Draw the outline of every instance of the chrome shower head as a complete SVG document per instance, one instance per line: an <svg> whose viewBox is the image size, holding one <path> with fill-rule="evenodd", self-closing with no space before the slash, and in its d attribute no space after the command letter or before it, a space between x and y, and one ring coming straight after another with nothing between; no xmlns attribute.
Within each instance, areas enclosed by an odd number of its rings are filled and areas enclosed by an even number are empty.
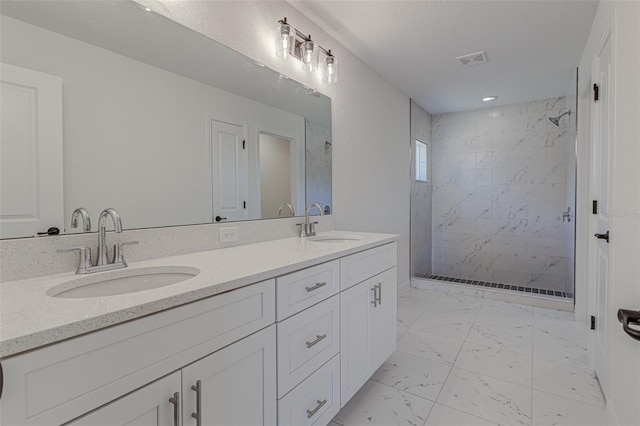
<svg viewBox="0 0 640 426"><path fill-rule="evenodd" d="M549 120L558 127L559 127L559 122L562 117L568 114L570 115L571 114L571 110L569 110L556 117L549 117Z"/></svg>

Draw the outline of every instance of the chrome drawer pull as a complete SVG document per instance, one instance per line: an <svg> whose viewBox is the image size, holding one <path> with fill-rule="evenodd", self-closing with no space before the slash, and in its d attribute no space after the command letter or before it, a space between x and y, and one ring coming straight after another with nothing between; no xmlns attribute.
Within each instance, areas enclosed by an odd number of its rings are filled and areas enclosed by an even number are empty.
<svg viewBox="0 0 640 426"><path fill-rule="evenodd" d="M311 292L315 290L324 286L326 286L327 283L325 282L320 282L322 283L317 283L313 286L309 287L305 287L305 288L307 292Z"/></svg>
<svg viewBox="0 0 640 426"><path fill-rule="evenodd" d="M324 401L317 400L317 404L319 404L312 410L306 410L307 414L307 418L311 418L312 416L316 414L317 411L321 408L327 403L327 399L322 400Z"/></svg>
<svg viewBox="0 0 640 426"><path fill-rule="evenodd" d="M327 334L322 334L324 335L316 335L316 339L314 341L310 342L307 341L306 344L307 348L311 348L312 347L327 337Z"/></svg>
<svg viewBox="0 0 640 426"><path fill-rule="evenodd" d="M377 292L377 285L373 287L369 290L373 291L373 299L370 303L374 305L374 307L377 307L378 303Z"/></svg>
<svg viewBox="0 0 640 426"><path fill-rule="evenodd" d="M174 405L174 426L179 426L180 420L180 396L179 392L175 392L173 396L169 400L170 403Z"/></svg>
<svg viewBox="0 0 640 426"><path fill-rule="evenodd" d="M191 417L196 420L196 426L202 426L201 409L201 381L197 380L195 386L191 386L191 389L196 392L196 412L191 413Z"/></svg>

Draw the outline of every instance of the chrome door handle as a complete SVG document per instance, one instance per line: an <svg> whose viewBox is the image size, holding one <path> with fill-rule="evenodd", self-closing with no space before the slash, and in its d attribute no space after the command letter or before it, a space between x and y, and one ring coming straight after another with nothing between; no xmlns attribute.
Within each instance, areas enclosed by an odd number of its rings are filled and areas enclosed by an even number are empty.
<svg viewBox="0 0 640 426"><path fill-rule="evenodd" d="M195 387L193 384L191 387L192 390L196 392L196 411L191 414L191 418L192 416L196 421L196 426L201 426L201 381L197 379Z"/></svg>
<svg viewBox="0 0 640 426"><path fill-rule="evenodd" d="M598 233L594 234L595 237L599 239L605 239L608 244L610 240L609 234L609 231L605 232L607 233L602 234Z"/></svg>
<svg viewBox="0 0 640 426"><path fill-rule="evenodd" d="M622 323L623 329L629 336L636 340L640 341L640 329L635 329L630 327L630 323L639 326L640 326L640 311L635 311L623 309L619 309L617 314L618 320Z"/></svg>
<svg viewBox="0 0 640 426"><path fill-rule="evenodd" d="M322 400L324 401L317 400L317 404L319 404L312 410L306 410L307 414L307 418L311 418L312 416L316 414L317 411L327 403L327 399Z"/></svg>
<svg viewBox="0 0 640 426"><path fill-rule="evenodd" d="M373 293L373 301L370 302L375 306L373 307L377 307L378 302L377 295L377 285L375 285L375 286L371 288L371 290Z"/></svg>
<svg viewBox="0 0 640 426"><path fill-rule="evenodd" d="M169 400L170 403L174 405L174 426L179 426L180 422L180 396L179 392L175 392L173 395Z"/></svg>
<svg viewBox="0 0 640 426"><path fill-rule="evenodd" d="M381 297L381 293L382 295L381 289L382 283L378 283L376 286L377 290L377 301L380 306L382 304Z"/></svg>
<svg viewBox="0 0 640 426"><path fill-rule="evenodd" d="M311 342L307 341L306 344L307 348L310 348L314 346L321 341L327 337L327 334L322 334L324 335L316 335L316 339L315 340Z"/></svg>
<svg viewBox="0 0 640 426"><path fill-rule="evenodd" d="M310 287L305 287L305 288L307 292L311 292L315 290L324 286L326 286L327 283L325 282L320 282L322 283L317 283L314 285Z"/></svg>

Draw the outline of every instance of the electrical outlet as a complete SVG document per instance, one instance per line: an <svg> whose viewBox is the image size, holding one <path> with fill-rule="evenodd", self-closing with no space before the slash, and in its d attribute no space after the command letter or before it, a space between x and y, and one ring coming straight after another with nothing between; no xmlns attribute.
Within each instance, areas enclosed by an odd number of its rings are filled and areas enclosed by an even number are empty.
<svg viewBox="0 0 640 426"><path fill-rule="evenodd" d="M221 228L220 231L220 242L222 243L226 243L238 241L239 237L239 228L237 227L231 227L227 228Z"/></svg>

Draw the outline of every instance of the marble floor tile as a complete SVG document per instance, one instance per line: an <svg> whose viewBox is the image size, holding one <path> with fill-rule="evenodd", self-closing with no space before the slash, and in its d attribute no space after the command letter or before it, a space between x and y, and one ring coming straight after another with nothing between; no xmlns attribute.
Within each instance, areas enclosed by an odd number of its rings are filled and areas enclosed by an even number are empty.
<svg viewBox="0 0 640 426"><path fill-rule="evenodd" d="M526 355L532 355L533 337L532 339L533 326L516 322L515 324L507 321L501 323L491 320L479 319L472 326L467 337L468 341L478 344L490 346Z"/></svg>
<svg viewBox="0 0 640 426"><path fill-rule="evenodd" d="M501 424L518 425L531 425L531 388L517 385L486 376L464 370L453 368L436 402Z"/></svg>
<svg viewBox="0 0 640 426"><path fill-rule="evenodd" d="M450 365L453 364L463 343L463 341L423 332L410 329L398 340L397 346L397 350L406 353Z"/></svg>
<svg viewBox="0 0 640 426"><path fill-rule="evenodd" d="M402 336L409 328L408 326L403 325L399 323L397 323L396 326L396 339L399 340Z"/></svg>
<svg viewBox="0 0 640 426"><path fill-rule="evenodd" d="M567 321L576 322L574 312L560 311L552 309L547 309L536 307L534 307L533 313L534 319L539 320L552 320Z"/></svg>
<svg viewBox="0 0 640 426"><path fill-rule="evenodd" d="M421 306L405 306L397 305L397 320L398 324L406 327L410 327L424 312L426 308Z"/></svg>
<svg viewBox="0 0 640 426"><path fill-rule="evenodd" d="M604 406L605 402L598 380L590 369L571 363L559 363L552 361L537 358L533 358L533 389L550 393L577 400L595 405Z"/></svg>
<svg viewBox="0 0 640 426"><path fill-rule="evenodd" d="M589 368L589 362L587 350L587 339L578 332L577 335L557 330L540 329L534 325L533 336L533 356L539 358L560 362L568 362L580 365L585 368Z"/></svg>
<svg viewBox="0 0 640 426"><path fill-rule="evenodd" d="M375 372L371 379L373 381L378 382L429 400L435 401L451 369L450 365L440 363L416 356L397 351Z"/></svg>
<svg viewBox="0 0 640 426"><path fill-rule="evenodd" d="M464 314L470 311L462 310L464 311L456 311L448 313L433 314L427 311L412 324L411 329L439 335L460 340L465 339L473 323L473 319L475 316L475 312L471 314Z"/></svg>
<svg viewBox="0 0 640 426"><path fill-rule="evenodd" d="M585 403L556 395L538 391L533 391L533 426L601 426L606 424L605 407Z"/></svg>
<svg viewBox="0 0 640 426"><path fill-rule="evenodd" d="M467 341L464 344L459 353L454 365L457 368L467 370L509 382L525 386L530 386L532 377L532 356L509 351L491 346L475 344Z"/></svg>
<svg viewBox="0 0 640 426"><path fill-rule="evenodd" d="M436 403L432 409L425 426L498 426L498 424L482 418L477 417L455 409Z"/></svg>
<svg viewBox="0 0 640 426"><path fill-rule="evenodd" d="M354 426L371 425L390 426L394 425L403 426L409 426L424 425L432 407L433 402L379 383L368 381L343 408L332 421L342 426Z"/></svg>
<svg viewBox="0 0 640 426"><path fill-rule="evenodd" d="M502 318L507 317L514 317L517 319L522 319L529 318L533 321L533 307L529 306L512 303L490 300L486 300L479 311L478 318L487 317L498 317Z"/></svg>

